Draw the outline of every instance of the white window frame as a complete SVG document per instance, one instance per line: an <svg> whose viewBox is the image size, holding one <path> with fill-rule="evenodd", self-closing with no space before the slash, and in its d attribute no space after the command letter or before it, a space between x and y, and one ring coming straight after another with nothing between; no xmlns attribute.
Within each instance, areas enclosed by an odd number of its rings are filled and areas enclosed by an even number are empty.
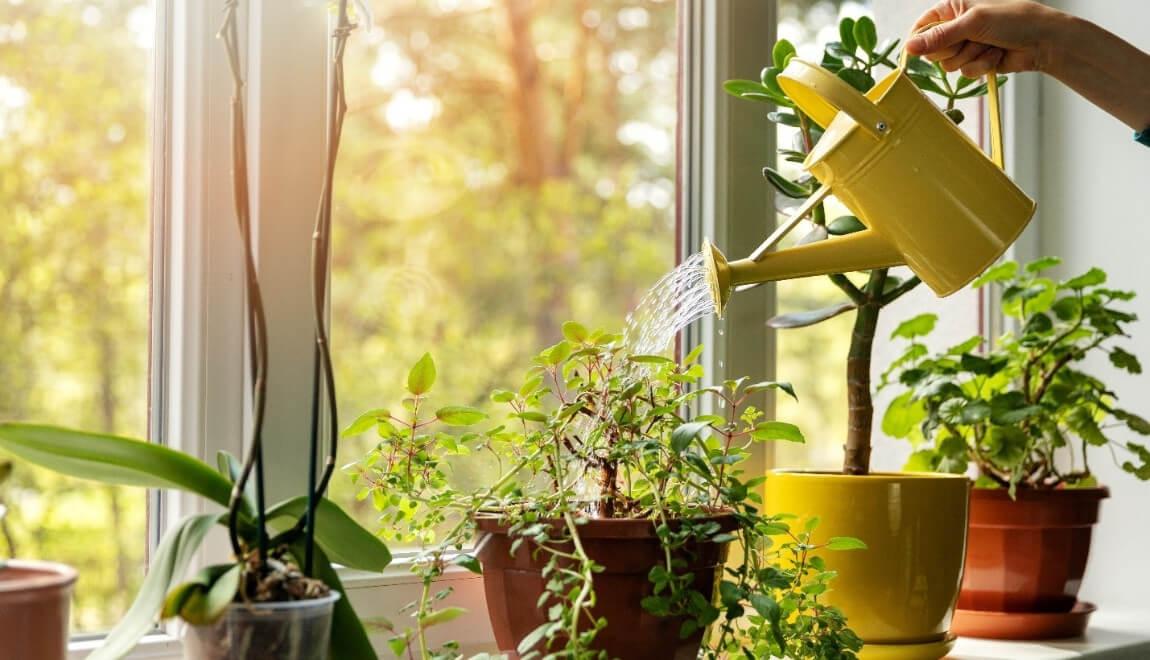
<svg viewBox="0 0 1150 660"><path fill-rule="evenodd" d="M216 37L226 0L154 0L157 28L153 134L153 279L151 405L151 439L215 464L217 451L243 454L247 382L241 254L232 203L230 124L231 77L221 44ZM306 475L313 345L308 258L322 175L328 35L322 16L328 4L320 0L252 0L241 4L241 37L245 69L250 186L257 251L268 321L270 362L267 436L276 438L277 451L268 453L267 480L270 501L298 493ZM773 135L759 109L726 96L720 86L729 77L755 78L771 56L776 14L774 0L678 0L681 48L679 185L680 257L696 252L705 235L733 255L751 251L774 224L770 193L758 173L773 152ZM720 381L729 373L763 380L773 374L774 340L764 324L774 308L773 287L762 287L733 301L726 321L707 320L685 332L684 345L707 344L704 358L711 380ZM419 584L402 554L382 575L346 570L340 575L361 617L395 616L398 609L418 596ZM459 641L465 653L492 649L480 578L459 568L444 577L455 589L454 601L471 612L432 635ZM168 491L152 496L149 507L151 543L183 516L219 509L199 497ZM169 626L144 639L131 658L179 658L178 629ZM209 563L225 559L230 553L223 533L211 536L196 562ZM100 641L90 639L73 642L70 658L84 658ZM766 469L770 456L759 448L752 470ZM773 402L765 397L759 404L770 410ZM382 636L376 647L386 655Z"/></svg>

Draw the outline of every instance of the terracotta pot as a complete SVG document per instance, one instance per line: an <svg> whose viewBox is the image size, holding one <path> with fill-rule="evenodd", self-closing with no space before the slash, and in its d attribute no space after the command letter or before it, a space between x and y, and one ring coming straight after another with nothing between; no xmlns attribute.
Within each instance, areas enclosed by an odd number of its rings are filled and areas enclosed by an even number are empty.
<svg viewBox="0 0 1150 660"><path fill-rule="evenodd" d="M605 568L593 578L597 602L592 612L595 617L606 617L607 625L595 638L594 647L619 660L645 660L651 658L670 660L695 660L701 643L702 631L682 640L679 633L683 618L657 617L646 612L640 605L641 600L653 592L647 576L652 567L664 564L665 558L652 521L643 519L594 519L579 527L581 543L590 558ZM499 649L513 652L523 638L547 621L546 612L536 604L546 588L541 570L548 560L545 553L534 553L535 546L525 541L512 555L511 548L514 539L508 535L506 527L493 517L481 517L476 521L480 530L490 535L481 542L479 558L483 564L485 593L491 622ZM721 568L727 557L728 543L688 543L675 557L688 561L688 571L694 574L693 588L709 597L713 596ZM714 520L730 531L736 525L730 514L696 520Z"/></svg>
<svg viewBox="0 0 1150 660"><path fill-rule="evenodd" d="M6 563L0 562L0 650L0 658L23 658L39 660L64 660L67 656L70 603L73 587L77 577L75 569L65 565L47 562L13 560Z"/></svg>
<svg viewBox="0 0 1150 660"><path fill-rule="evenodd" d="M857 537L869 546L865 550L821 553L829 569L838 572L824 601L843 610L850 627L865 641L861 658L913 658L920 660L944 657L954 642L949 630L961 582L971 481L962 476L926 473L874 473L864 476L814 472L777 470L769 473L765 486L765 510L769 513L791 513L803 520L818 516L821 521L813 534L816 543L837 536Z"/></svg>
<svg viewBox="0 0 1150 660"><path fill-rule="evenodd" d="M972 494L969 541L967 547L965 575L959 602L959 609L1007 612L1069 612L1074 608L1089 553L1093 525L1097 522L1101 500L1110 496L1107 488L1087 489L1019 490L1014 501L1005 489L975 489Z"/></svg>

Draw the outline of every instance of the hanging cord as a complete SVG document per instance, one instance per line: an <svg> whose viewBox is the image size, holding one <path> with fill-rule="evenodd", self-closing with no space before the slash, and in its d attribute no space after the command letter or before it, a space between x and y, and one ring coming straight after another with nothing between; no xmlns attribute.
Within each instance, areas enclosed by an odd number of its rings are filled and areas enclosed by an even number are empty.
<svg viewBox="0 0 1150 660"><path fill-rule="evenodd" d="M348 38L355 26L349 21L347 0L339 0L337 22L332 31L331 67L327 97L327 148L324 179L312 241L312 291L315 332L315 348L313 354L313 371L312 410L308 506L305 518L306 532L305 574L312 575L313 563L316 507L326 491L335 467L339 436L335 383L326 320L331 242L333 191L334 176L347 106L345 92L343 59ZM320 444L320 418L325 413L327 418L328 447L322 476L316 484Z"/></svg>
<svg viewBox="0 0 1150 660"><path fill-rule="evenodd" d="M266 319L254 256L249 199L243 78L241 71L237 22L238 0L226 0L223 24L217 36L225 43L233 84L231 107L233 184L235 211L244 247L246 298L246 311L250 360L253 415L249 440L249 452L231 492L228 516L228 530L232 550L237 559L243 560L244 549L239 537L239 515L243 502L243 494L254 468L256 475L256 503L258 550L261 570L266 565L268 546L262 451L262 434L265 415L268 364Z"/></svg>

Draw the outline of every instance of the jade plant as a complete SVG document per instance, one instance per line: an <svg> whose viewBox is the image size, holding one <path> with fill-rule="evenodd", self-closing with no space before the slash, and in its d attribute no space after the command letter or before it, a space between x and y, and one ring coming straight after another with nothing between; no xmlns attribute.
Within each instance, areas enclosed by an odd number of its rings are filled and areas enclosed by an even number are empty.
<svg viewBox="0 0 1150 660"><path fill-rule="evenodd" d="M844 452L843 473L866 475L869 471L874 410L870 375L873 343L881 310L921 284L918 277L899 278L886 267L865 272L861 280L841 273L827 276L845 296L844 301L823 309L777 316L769 321L771 328L788 329L807 327L851 311L855 316L847 359L848 426ZM786 162L802 163L820 139L823 131L794 102L778 84L777 77L796 53L795 45L783 38L773 46L772 65L763 69L760 81L732 80L725 83L726 92L737 97L778 107L766 115L770 122L796 128L794 143L777 151ZM875 86L875 77L882 70L896 68L898 40L878 41L875 23L868 16L857 19L843 18L838 26L840 39L826 44L820 65L863 93ZM907 74L919 88L940 98L948 118L961 124L964 114L956 107L957 101L986 95L988 85L969 78L948 75L940 66L911 56L907 63ZM795 201L809 198L819 186L808 174L792 179L774 167L766 167L763 175L776 192L780 210L788 209ZM851 214L828 219L825 203L820 203L812 210L810 232L800 240L807 243L861 231L865 226Z"/></svg>
<svg viewBox="0 0 1150 660"><path fill-rule="evenodd" d="M330 436L321 451L323 433L317 423L312 429L309 474L300 476L303 494L276 504L265 502L263 422L265 418L268 365L268 333L254 252L251 207L248 194L244 98L238 24L238 0L228 0L221 34L232 75L233 194L244 265L245 312L251 419L243 461L221 451L215 468L193 457L161 445L118 436L34 424L0 423L0 448L17 457L70 476L119 485L174 489L197 495L224 510L188 516L172 525L152 554L149 570L131 608L91 658L122 658L161 619L177 617L192 625L207 625L219 620L233 604L309 600L344 591L332 564L379 572L391 562L387 546L323 496L334 470L338 436L334 407L334 385L323 320L326 292L326 252L331 229L331 186L343 112L342 48L351 30L347 0L339 0L333 36L336 54L330 92L329 135L334 138L327 154L323 195L316 219L313 298L317 338L316 363L321 380L313 392L316 420L326 414L331 421ZM364 627L345 596L335 602L330 637L331 657L343 659L376 658ZM291 645L298 633L254 628L236 633L250 648L230 650L246 657L281 657L283 645ZM182 579L211 529L218 525L225 527L233 556L225 563L204 567L189 580Z"/></svg>
<svg viewBox="0 0 1150 660"><path fill-rule="evenodd" d="M395 540L416 541L422 549L413 569L423 578L423 597L410 605L412 627L389 622L395 654L421 658L458 657L458 647L429 648L426 629L463 613L443 600L450 592L433 588L449 559L480 572L480 560L467 550L482 516L497 519L510 530L515 549L525 544L546 559L547 591L539 603L523 603L547 612L547 621L519 644L521 658L600 658L593 641L611 623L594 614L597 596L593 577L600 568L579 543L581 525L598 517L649 520L663 549L663 560L651 567L649 596L634 604L657 616L677 617L684 639L707 629L704 657L852 658L861 645L840 612L820 600L834 575L818 552L864 548L863 542L850 538L815 539L816 521L763 515L758 490L765 477L744 473L753 443L804 440L798 427L768 419L748 401L756 393L773 388L794 395L789 383L732 381L700 388L699 348L679 362L659 355L626 355L617 336L566 323L563 340L539 353L519 387L492 392L491 400L507 409L506 419L486 430L473 430L486 415L469 406L433 405L430 392L436 374L433 358L425 355L411 370L400 410L369 410L346 430L349 435L375 430L379 445L347 469L360 488L359 497L374 501L385 533ZM692 588L693 577L686 573L682 549L699 542L733 544L745 559L724 569L715 599ZM467 491L452 486L451 466L482 457L498 467L488 486ZM709 401L720 414L690 414Z"/></svg>
<svg viewBox="0 0 1150 660"><path fill-rule="evenodd" d="M1150 435L1150 421L1119 406L1118 398L1102 380L1078 367L1085 358L1106 355L1113 366L1135 375L1143 371L1138 358L1117 344L1128 337L1126 326L1137 318L1121 305L1134 299L1135 293L1106 287L1107 274L1098 267L1060 282L1045 273L1060 262L1048 256L1023 266L1010 261L990 269L971 286L1000 289L1001 308L1018 329L1004 334L988 347L979 335L943 351L931 353L923 341L935 327L936 317L928 313L904 321L892 335L907 342L906 349L883 376L883 385L901 390L884 415L883 432L908 440L916 447L907 469L965 473L972 465L978 473L978 486L1016 489L1045 489L1095 486L1088 449L1103 448L1128 472L1142 480L1150 480L1150 449L1144 444L1120 439L1114 431L1122 429L1144 436Z"/></svg>

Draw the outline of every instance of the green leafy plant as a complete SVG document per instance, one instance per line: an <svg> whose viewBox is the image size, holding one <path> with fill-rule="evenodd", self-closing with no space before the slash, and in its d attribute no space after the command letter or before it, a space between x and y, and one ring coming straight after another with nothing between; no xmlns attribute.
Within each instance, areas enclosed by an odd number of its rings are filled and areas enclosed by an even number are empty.
<svg viewBox="0 0 1150 660"><path fill-rule="evenodd" d="M848 422L843 471L849 474L869 473L872 424L874 414L870 376L873 342L881 310L921 284L917 277L899 278L885 268L869 271L862 280L842 273L827 276L847 296L845 301L823 309L777 316L768 323L774 328L787 329L807 327L854 310L855 318L847 360ZM763 69L760 81L732 80L725 83L726 92L737 97L778 107L766 115L771 122L797 128L795 143L777 151L786 162L802 163L822 136L822 129L803 113L777 82L778 76L797 52L794 44L780 39L773 48L772 65ZM879 69L896 67L897 40L878 41L875 23L868 17L841 19L839 26L839 40L826 44L820 65L863 93L871 89ZM907 73L918 88L942 98L946 114L957 124L964 118L955 105L960 100L986 95L988 86L970 78L948 75L940 66L912 56L907 62ZM793 179L773 167L766 167L763 174L776 192L779 210L786 210L793 201L809 198L819 186L808 174ZM800 242L807 243L860 231L865 227L857 217L846 215L828 220L824 202L815 206L809 219L813 228Z"/></svg>
<svg viewBox="0 0 1150 660"><path fill-rule="evenodd" d="M629 518L649 521L664 551L664 560L650 569L651 593L640 605L655 615L681 617L684 638L708 628L707 658L742 654L742 648L755 649L755 657L850 658L861 645L840 614L820 601L833 575L816 551L865 548L857 539L812 540L817 520L794 529L788 516L763 516L758 489L765 477L747 477L742 469L754 442L804 441L799 428L785 422L763 420L763 413L749 403L754 394L770 389L794 395L789 383L732 381L714 387L697 387L702 374L697 349L680 362L661 356L624 354L619 337L567 322L563 340L541 352L518 388L494 390L490 399L507 407L506 420L482 432L466 429L485 419L482 411L462 406L431 406L430 393L437 371L427 354L411 369L401 410L370 410L349 426L345 433L377 432L380 444L346 470L381 513L382 533L396 540L418 541L422 549L414 570L423 578L423 598L410 605L415 627L389 626L396 655L416 650L420 658L458 657L458 647L428 648L425 629L460 615L460 609L442 605L449 591L432 592L449 559L480 572L479 560L465 550L476 532L477 517L495 517L510 529L514 549L526 544L546 559L547 593L538 605L549 620L522 641L518 651L525 657L590 658L594 636L611 623L593 615L597 566L580 541L580 526L595 518ZM707 594L694 592L682 553L699 542L736 544L745 560L724 570L717 603ZM470 490L453 488L449 466L456 460L489 460L496 473L488 486ZM707 402L721 414L689 414Z"/></svg>
<svg viewBox="0 0 1150 660"><path fill-rule="evenodd" d="M1115 367L1136 375L1143 370L1137 357L1115 344L1127 336L1126 328L1137 316L1120 308L1136 294L1106 287L1107 274L1098 267L1060 282L1045 274L1060 261L1049 256L1023 266L1009 261L987 271L972 286L1001 288L1001 309L1018 326L986 349L979 335L946 350L932 354L922 340L935 328L936 316L924 313L901 324L892 336L910 343L883 376L883 385L902 389L884 415L883 430L889 435L911 441L916 447L907 469L965 473L971 464L978 470L980 486L1037 489L1092 486L1096 483L1089 466L1088 449L1106 447L1125 470L1142 480L1150 480L1150 450L1145 445L1115 438L1112 430L1120 427L1141 435L1150 435L1150 421L1118 406L1117 396L1099 379L1075 367L1088 356L1106 354Z"/></svg>
<svg viewBox="0 0 1150 660"><path fill-rule="evenodd" d="M234 604L309 600L344 591L332 562L371 571L381 571L391 560L387 546L323 496L332 477L338 444L334 382L325 328L327 257L331 226L331 187L344 111L342 55L351 27L347 0L340 0L333 34L335 58L330 93L329 134L336 137L326 155L323 197L317 215L312 265L316 342L315 362L321 381L313 391L313 410L331 420L325 460L320 468L322 428L313 425L306 494L272 505L265 502L263 462L268 362L268 332L254 254L247 167L244 98L239 43L238 0L228 0L221 33L232 75L233 188L236 218L243 247L246 336L249 352L251 423L244 460L220 452L217 470L193 457L162 446L128 438L43 425L0 423L0 448L17 457L70 476L118 485L176 489L200 496L225 508L225 512L189 516L170 527L152 556L151 565L132 606L91 658L117 658L126 655L160 618L179 617L193 626L214 623ZM333 658L376 658L364 628L346 596L335 602L330 641ZM181 582L209 531L218 524L226 528L233 555L231 562L203 567L191 580ZM259 633L239 631L249 645L265 649L283 639L261 639Z"/></svg>

